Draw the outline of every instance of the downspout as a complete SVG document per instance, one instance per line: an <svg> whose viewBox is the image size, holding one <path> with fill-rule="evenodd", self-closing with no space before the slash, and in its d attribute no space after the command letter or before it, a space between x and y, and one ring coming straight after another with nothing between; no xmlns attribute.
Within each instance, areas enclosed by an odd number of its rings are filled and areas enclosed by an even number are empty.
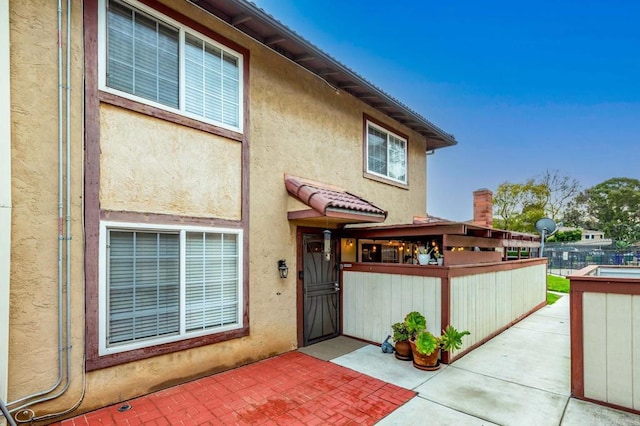
<svg viewBox="0 0 640 426"><path fill-rule="evenodd" d="M9 5L8 0L0 0L0 93L4 94L0 99L0 251L0 400L7 401L8 390L9 326L10 269L12 189L11 176L11 119L10 114L11 110L10 89L10 32Z"/></svg>
<svg viewBox="0 0 640 426"><path fill-rule="evenodd" d="M58 377L55 383L47 389L32 394L11 402L7 405L14 405L40 396L44 397L10 409L11 412L16 412L32 405L54 399L65 393L70 384L71 313L70 304L71 299L70 290L70 268L71 264L70 251L71 244L70 221L71 202L70 191L70 120L71 50L70 46L71 38L71 0L67 0L67 21L66 58L66 87L63 77L63 50L62 35L63 31L62 10L62 0L58 0L57 12L58 70L58 159L59 163L58 184L58 312ZM33 411L26 410L21 416L20 422L31 421L35 420ZM62 383L64 377L65 383L62 389L52 395L44 396L52 392ZM66 300L63 301L63 282L65 282ZM66 369L62 358L66 358ZM65 214L65 194L66 196L66 217ZM66 256L66 265L62 262ZM66 314L66 320L63 314L63 309ZM66 331L63 325L66 321ZM64 147L66 142L66 156Z"/></svg>
<svg viewBox="0 0 640 426"><path fill-rule="evenodd" d="M433 149L428 149L428 145L427 144L427 149L425 152L425 211L428 216L428 192L429 194L428 187L429 180L428 177L428 173L429 169L428 162L429 156L431 156L435 154L435 150Z"/></svg>

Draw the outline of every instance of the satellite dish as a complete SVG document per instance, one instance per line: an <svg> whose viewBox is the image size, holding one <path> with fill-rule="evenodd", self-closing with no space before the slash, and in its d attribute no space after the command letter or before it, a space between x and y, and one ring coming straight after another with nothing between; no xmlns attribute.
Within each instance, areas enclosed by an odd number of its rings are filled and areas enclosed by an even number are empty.
<svg viewBox="0 0 640 426"><path fill-rule="evenodd" d="M541 235L541 240L540 257L543 257L544 244L546 237L552 234L557 230L556 222L549 218L545 217L538 220L535 225L536 228Z"/></svg>
<svg viewBox="0 0 640 426"><path fill-rule="evenodd" d="M556 223L552 219L544 217L538 220L535 225L536 228L541 235L544 233L548 236L549 235L550 235L556 231Z"/></svg>

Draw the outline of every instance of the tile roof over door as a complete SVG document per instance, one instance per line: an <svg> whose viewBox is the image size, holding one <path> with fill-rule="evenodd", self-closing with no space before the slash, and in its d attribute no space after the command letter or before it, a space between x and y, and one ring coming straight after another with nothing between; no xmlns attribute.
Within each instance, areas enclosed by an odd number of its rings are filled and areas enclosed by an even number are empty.
<svg viewBox="0 0 640 426"><path fill-rule="evenodd" d="M382 222L386 219L387 211L366 200L343 189L338 187L290 175L284 175L285 186L289 194L308 206L311 209L292 211L288 212L288 219L293 220L302 220L319 224L376 223Z"/></svg>

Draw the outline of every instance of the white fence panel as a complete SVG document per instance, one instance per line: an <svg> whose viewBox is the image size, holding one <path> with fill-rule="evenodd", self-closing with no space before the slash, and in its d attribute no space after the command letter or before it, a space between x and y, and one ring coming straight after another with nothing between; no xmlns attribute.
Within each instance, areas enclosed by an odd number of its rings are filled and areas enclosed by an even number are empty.
<svg viewBox="0 0 640 426"><path fill-rule="evenodd" d="M484 273L452 278L451 287L450 323L459 330L469 330L472 334L464 340L463 350L481 341L503 327L529 312L546 299L546 269L544 264L519 269Z"/></svg>
<svg viewBox="0 0 640 426"><path fill-rule="evenodd" d="M428 329L435 333L439 332L440 328L441 308L441 278L351 271L343 271L343 334L373 342L382 342L391 332L391 324L402 321L407 313L414 310L421 312L426 317Z"/></svg>
<svg viewBox="0 0 640 426"><path fill-rule="evenodd" d="M583 298L584 397L593 399L629 408L640 409L640 333L638 325L640 321L640 296L633 295L584 292Z"/></svg>

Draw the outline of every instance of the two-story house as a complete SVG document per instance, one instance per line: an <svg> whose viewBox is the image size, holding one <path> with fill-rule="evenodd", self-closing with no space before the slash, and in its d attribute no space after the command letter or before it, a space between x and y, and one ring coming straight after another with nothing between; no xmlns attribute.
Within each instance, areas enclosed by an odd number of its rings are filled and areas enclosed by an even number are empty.
<svg viewBox="0 0 640 426"><path fill-rule="evenodd" d="M238 0L1 0L0 5L0 154L0 221L0 397L13 410L30 409L34 420L78 406L84 411L281 353L340 333L339 291L329 288L327 297L306 300L306 295L327 280L334 286L339 232L346 224L411 223L414 216L424 216L426 201L426 152L454 145L455 139L249 2Z"/></svg>

